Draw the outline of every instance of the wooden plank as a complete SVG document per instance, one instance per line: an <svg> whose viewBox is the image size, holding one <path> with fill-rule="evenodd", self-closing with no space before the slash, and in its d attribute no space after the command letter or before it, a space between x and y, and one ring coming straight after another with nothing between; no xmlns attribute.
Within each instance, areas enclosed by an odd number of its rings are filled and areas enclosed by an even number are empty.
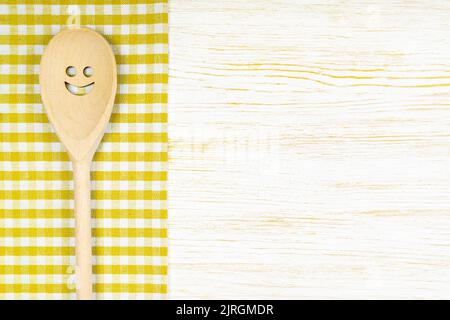
<svg viewBox="0 0 450 320"><path fill-rule="evenodd" d="M169 182L170 298L450 298L450 172L448 163L450 149L450 1L336 1L289 0L277 1L194 1L172 0L170 4Z"/></svg>

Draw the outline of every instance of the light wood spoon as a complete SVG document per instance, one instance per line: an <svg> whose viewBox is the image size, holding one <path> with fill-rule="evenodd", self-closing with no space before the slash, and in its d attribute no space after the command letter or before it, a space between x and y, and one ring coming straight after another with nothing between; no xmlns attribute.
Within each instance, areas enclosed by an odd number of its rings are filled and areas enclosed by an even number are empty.
<svg viewBox="0 0 450 320"><path fill-rule="evenodd" d="M90 170L92 159L109 121L113 106L117 85L117 75L115 58L111 47L103 37L94 31L86 28L74 28L61 31L51 39L42 56L40 68L40 83L42 100L49 118L60 140L68 152L73 168L74 192L74 198L76 257L76 285L78 299L92 299L92 260L91 232L90 189Z"/></svg>

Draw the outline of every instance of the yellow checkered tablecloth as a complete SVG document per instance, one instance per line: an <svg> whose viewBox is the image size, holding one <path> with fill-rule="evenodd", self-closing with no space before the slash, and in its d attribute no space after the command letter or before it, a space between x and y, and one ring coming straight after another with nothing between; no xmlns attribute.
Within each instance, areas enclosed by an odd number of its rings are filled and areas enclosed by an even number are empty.
<svg viewBox="0 0 450 320"><path fill-rule="evenodd" d="M68 157L48 121L40 100L38 75L41 55L45 46L55 34L69 23L76 21L103 34L112 45L118 65L118 88L111 122L95 156L92 168L92 191L94 288L96 299L139 299L164 298L167 290L167 210L166 206L167 148L167 75L168 67L167 0L101 1L0 0L0 299L72 299L76 297L72 282L75 262L74 247L73 190L71 167Z"/></svg>

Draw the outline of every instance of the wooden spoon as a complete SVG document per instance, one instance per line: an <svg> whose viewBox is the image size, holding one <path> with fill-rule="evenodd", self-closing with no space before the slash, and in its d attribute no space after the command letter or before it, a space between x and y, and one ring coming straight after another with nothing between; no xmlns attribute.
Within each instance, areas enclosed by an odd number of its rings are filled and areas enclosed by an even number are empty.
<svg viewBox="0 0 450 320"><path fill-rule="evenodd" d="M40 83L42 100L49 118L60 140L67 150L73 167L75 214L76 265L77 293L78 299L92 299L92 262L91 233L90 190L90 168L93 156L103 135L112 111L117 85L117 78L115 57L111 48L106 40L96 32L86 28L76 28L74 29L65 29L53 37L46 48L41 60L40 71Z"/></svg>

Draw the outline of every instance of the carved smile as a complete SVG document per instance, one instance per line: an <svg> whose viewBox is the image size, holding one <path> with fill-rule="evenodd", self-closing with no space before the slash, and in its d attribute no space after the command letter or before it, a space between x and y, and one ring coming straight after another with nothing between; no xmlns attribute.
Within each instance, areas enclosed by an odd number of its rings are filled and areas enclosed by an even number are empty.
<svg viewBox="0 0 450 320"><path fill-rule="evenodd" d="M66 89L71 93L78 96L82 96L86 94L90 93L93 87L95 82L82 86L78 86L65 82Z"/></svg>

